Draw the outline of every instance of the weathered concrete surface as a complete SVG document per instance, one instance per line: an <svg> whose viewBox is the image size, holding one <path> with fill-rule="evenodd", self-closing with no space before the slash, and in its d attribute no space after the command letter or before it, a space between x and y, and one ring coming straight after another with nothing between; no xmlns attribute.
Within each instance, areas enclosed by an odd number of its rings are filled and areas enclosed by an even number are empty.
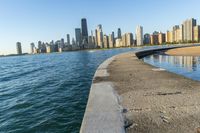
<svg viewBox="0 0 200 133"><path fill-rule="evenodd" d="M84 117L81 128L80 133L123 133L125 132L124 125L124 119L122 115L121 110L122 110L119 104L118 97L114 90L113 85L112 83L107 81L109 74L107 70L108 65L114 60L115 56L111 58L110 58L100 65L95 74L91 88L87 105Z"/></svg>
<svg viewBox="0 0 200 133"><path fill-rule="evenodd" d="M107 80L113 83L117 92L120 96L122 100L122 106L127 109L126 117L129 121L133 121L133 125L127 128L127 132L134 133L192 133L197 132L197 128L200 127L200 83L196 81L193 81L182 76L171 73L164 70L155 71L155 67L149 65L140 60L132 53L128 53L117 56L113 61L108 67L109 76Z"/></svg>

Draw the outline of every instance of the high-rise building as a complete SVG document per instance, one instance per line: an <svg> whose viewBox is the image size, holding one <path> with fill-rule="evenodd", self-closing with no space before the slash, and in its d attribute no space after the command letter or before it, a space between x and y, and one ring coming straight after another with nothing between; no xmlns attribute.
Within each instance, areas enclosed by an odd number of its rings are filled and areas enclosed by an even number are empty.
<svg viewBox="0 0 200 133"><path fill-rule="evenodd" d="M150 44L150 34L146 33L144 36L144 44Z"/></svg>
<svg viewBox="0 0 200 133"><path fill-rule="evenodd" d="M81 45L81 29L80 28L76 28L75 31L76 44L79 46Z"/></svg>
<svg viewBox="0 0 200 133"><path fill-rule="evenodd" d="M167 31L166 34L166 42L168 43L172 43L173 41L173 32L171 31Z"/></svg>
<svg viewBox="0 0 200 133"><path fill-rule="evenodd" d="M96 41L97 39L97 46L100 48L104 48L103 41L103 34L102 25L98 25L96 30L97 34L96 37L97 35Z"/></svg>
<svg viewBox="0 0 200 133"><path fill-rule="evenodd" d="M122 35L121 36L122 32L121 34L121 30L122 29L118 28L118 34L117 38L120 39L121 39Z"/></svg>
<svg viewBox="0 0 200 133"><path fill-rule="evenodd" d="M166 39L166 38L165 34L160 32L158 35L158 40L159 44L161 44L165 43Z"/></svg>
<svg viewBox="0 0 200 133"><path fill-rule="evenodd" d="M22 54L22 51L21 42L17 42L16 44L17 54L20 55Z"/></svg>
<svg viewBox="0 0 200 133"><path fill-rule="evenodd" d="M136 30L136 34L137 46L139 46L143 45L143 27L141 26L137 26Z"/></svg>
<svg viewBox="0 0 200 133"><path fill-rule="evenodd" d="M36 44L32 43L30 45L31 50L31 54L34 54L35 52L35 45Z"/></svg>
<svg viewBox="0 0 200 133"><path fill-rule="evenodd" d="M126 34L123 34L122 37L121 42L122 40L121 45L121 47L123 47L127 46L127 43Z"/></svg>
<svg viewBox="0 0 200 133"><path fill-rule="evenodd" d="M196 42L200 42L200 26L198 25L193 27L195 28L193 29L194 33L194 41Z"/></svg>
<svg viewBox="0 0 200 133"><path fill-rule="evenodd" d="M70 42L70 34L67 34L67 45L68 45L72 44Z"/></svg>
<svg viewBox="0 0 200 133"><path fill-rule="evenodd" d="M112 34L109 35L109 48L111 48L115 47L115 43L114 34L112 31Z"/></svg>
<svg viewBox="0 0 200 133"><path fill-rule="evenodd" d="M104 34L103 39L104 48L109 48L109 40L107 35L105 35Z"/></svg>
<svg viewBox="0 0 200 133"><path fill-rule="evenodd" d="M126 46L130 47L131 46L133 45L133 34L131 33L126 33Z"/></svg>
<svg viewBox="0 0 200 133"><path fill-rule="evenodd" d="M173 34L172 38L172 42L177 42L178 38L178 35L179 25L175 25L172 30L172 34Z"/></svg>
<svg viewBox="0 0 200 133"><path fill-rule="evenodd" d="M86 18L83 18L81 21L82 37L82 42L86 43L87 45L88 41L88 33L87 22Z"/></svg>
<svg viewBox="0 0 200 133"><path fill-rule="evenodd" d="M159 33L158 32L154 32L151 36L151 40L150 38L151 42L151 44L154 45L158 45L159 43L158 35Z"/></svg>
<svg viewBox="0 0 200 133"><path fill-rule="evenodd" d="M183 33L184 37L183 35L184 41L193 41L194 39L194 34L193 29L194 31L194 26L196 26L196 19L192 18L193 19L188 19L183 22Z"/></svg>

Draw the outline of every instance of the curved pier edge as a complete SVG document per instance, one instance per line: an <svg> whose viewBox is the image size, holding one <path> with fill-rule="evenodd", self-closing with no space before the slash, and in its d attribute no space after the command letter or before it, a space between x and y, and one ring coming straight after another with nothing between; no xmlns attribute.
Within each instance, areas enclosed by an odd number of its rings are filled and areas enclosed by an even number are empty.
<svg viewBox="0 0 200 133"><path fill-rule="evenodd" d="M119 97L115 91L113 84L113 83L108 81L107 78L109 74L107 70L109 64L118 56L122 54L119 54L108 59L101 64L98 68L93 78L93 82L91 86L90 92L87 105L82 123L80 131L80 133L96 133L100 132L107 133L125 133L125 119L122 112L123 112L123 108L120 106L119 101ZM161 48L155 48L147 50L141 50L134 52L129 52L134 54L139 59L145 56L152 54L157 51L167 50L170 49L184 47L188 47L188 45L183 45L185 46L176 46Z"/></svg>
<svg viewBox="0 0 200 133"><path fill-rule="evenodd" d="M99 66L94 76L93 81L91 88L87 105L82 124L80 131L80 133L92 133L99 132L114 133L112 132L119 133L125 133L124 124L124 119L122 115L121 110L122 110L119 104L119 100L117 95L114 90L114 88L112 82L105 81L104 79L109 76L109 73L107 72L107 68L111 62L115 59L116 56L114 56L108 59Z"/></svg>

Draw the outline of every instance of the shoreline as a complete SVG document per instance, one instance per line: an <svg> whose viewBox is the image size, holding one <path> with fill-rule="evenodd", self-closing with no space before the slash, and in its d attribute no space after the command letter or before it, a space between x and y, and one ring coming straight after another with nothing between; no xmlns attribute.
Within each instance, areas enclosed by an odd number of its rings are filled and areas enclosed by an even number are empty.
<svg viewBox="0 0 200 133"><path fill-rule="evenodd" d="M165 54L173 56L200 56L200 46L197 46L193 47L189 47L183 48L179 48L168 50L165 52Z"/></svg>

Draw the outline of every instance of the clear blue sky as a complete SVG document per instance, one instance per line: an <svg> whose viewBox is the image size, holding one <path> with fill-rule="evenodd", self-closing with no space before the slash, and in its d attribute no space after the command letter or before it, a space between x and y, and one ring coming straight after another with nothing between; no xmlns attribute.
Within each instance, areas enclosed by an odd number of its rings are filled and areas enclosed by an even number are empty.
<svg viewBox="0 0 200 133"><path fill-rule="evenodd" d="M80 27L80 21L83 17L87 18L89 31L94 29L98 24L102 24L104 33L109 33L112 31L116 32L118 27L120 27L123 33L126 32L131 32L135 33L135 29L137 25L142 25L144 28L144 32L152 33L155 30L164 32L169 29L176 24L181 24L183 20L193 17L199 21L200 15L200 0L0 0L0 54L16 53L16 42L18 41L22 42L23 52L30 52L30 43L35 41L35 43L39 40L46 42L48 42L53 39L53 40L57 40L62 38L66 38L66 34L68 33L74 36L74 28Z"/></svg>

